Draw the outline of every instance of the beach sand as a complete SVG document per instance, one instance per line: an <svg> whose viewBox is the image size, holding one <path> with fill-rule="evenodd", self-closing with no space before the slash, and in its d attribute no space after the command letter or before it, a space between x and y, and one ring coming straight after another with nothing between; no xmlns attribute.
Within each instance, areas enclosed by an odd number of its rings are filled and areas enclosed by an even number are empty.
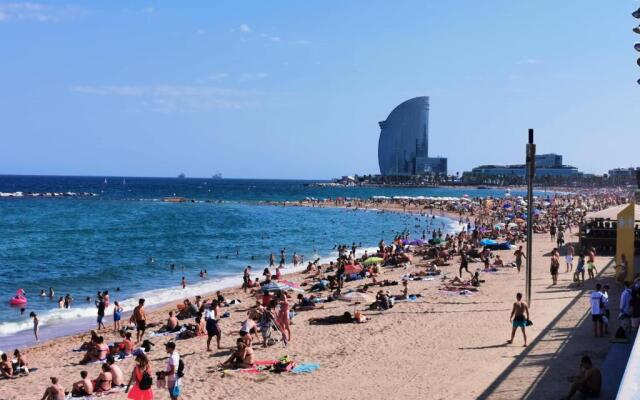
<svg viewBox="0 0 640 400"><path fill-rule="evenodd" d="M565 273L562 263L558 286L551 286L548 252L555 246L547 235L535 235L534 251L533 292L531 315L534 325L527 330L530 346L524 349L519 331L512 346L506 344L511 328L509 317L516 291L524 292L524 273L509 268L499 273L483 273L480 278L486 280L478 292L470 296L444 295L438 291L440 280L409 282L409 292L423 295L417 302L400 302L385 312L362 311L371 319L366 323L325 326L310 325L307 319L364 310L364 306L339 301L326 304L324 309L297 313L292 326L292 341L286 349L279 343L267 349L255 348L256 360L270 360L287 354L299 363L319 363L321 369L309 374L248 374L236 372L224 375L211 369L228 356L229 351L206 353L205 337L177 341L177 349L187 363L182 399L279 399L285 397L300 399L376 399L397 398L426 399L463 399L486 398L504 399L560 397L568 388L567 377L576 374L581 354L589 354L599 366L609 346L609 338L593 338L589 312L588 295L596 283L587 281L586 288L567 288L573 274ZM77 366L82 353L73 352L89 335L77 335L53 340L26 350L31 366L39 369L28 376L9 381L0 381L0 399L40 399L50 376L57 376L67 391L85 368L93 378L98 375L100 365ZM227 299L241 298L242 304L223 309L231 312L231 317L220 322L224 334L221 345L231 348L246 310L254 301L238 290L224 292ZM162 345L168 338L153 338L157 345L150 355L154 371L164 369L166 355ZM381 279L398 280L407 271L403 269L385 269ZM150 320L157 321L166 319L167 306L152 313ZM618 290L614 283L612 294L612 315L617 315ZM118 362L128 377L133 367L133 361L129 359ZM598 281L611 283L612 267L604 270ZM457 274L458 264L442 268L450 278ZM596 263L600 271L610 262L609 258L599 257ZM506 263L513 260L512 251L499 251ZM169 399L166 390L156 390L156 399ZM393 294L400 294L401 286L385 287ZM110 394L107 399L125 399L125 394ZM346 288L362 285L363 281L346 283ZM290 279L299 282L305 274L295 274ZM469 270L480 268L481 263L472 263ZM368 290L375 297L376 287ZM612 330L617 329L617 322L612 322ZM113 335L109 332L107 342L112 341Z"/></svg>

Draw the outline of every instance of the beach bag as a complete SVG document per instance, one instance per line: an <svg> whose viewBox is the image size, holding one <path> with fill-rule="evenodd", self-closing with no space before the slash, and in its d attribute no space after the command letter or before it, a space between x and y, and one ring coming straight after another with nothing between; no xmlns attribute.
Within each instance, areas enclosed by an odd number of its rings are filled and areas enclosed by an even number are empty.
<svg viewBox="0 0 640 400"><path fill-rule="evenodd" d="M527 327L530 326L534 325L533 324L533 322L531 320L527 319L525 324L526 324Z"/></svg>
<svg viewBox="0 0 640 400"><path fill-rule="evenodd" d="M615 334L615 338L618 339L626 339L627 337L626 333L623 327L619 327Z"/></svg>
<svg viewBox="0 0 640 400"><path fill-rule="evenodd" d="M175 384L172 390L171 396L175 398L179 397L181 393L181 381L182 380L178 379Z"/></svg>
<svg viewBox="0 0 640 400"><path fill-rule="evenodd" d="M139 388L142 390L148 390L152 387L153 381L153 380L146 370L145 372L144 370L142 377L142 378L138 384Z"/></svg>
<svg viewBox="0 0 640 400"><path fill-rule="evenodd" d="M182 378L184 375L185 364L184 363L182 359L183 358L180 358L176 374L178 378Z"/></svg>

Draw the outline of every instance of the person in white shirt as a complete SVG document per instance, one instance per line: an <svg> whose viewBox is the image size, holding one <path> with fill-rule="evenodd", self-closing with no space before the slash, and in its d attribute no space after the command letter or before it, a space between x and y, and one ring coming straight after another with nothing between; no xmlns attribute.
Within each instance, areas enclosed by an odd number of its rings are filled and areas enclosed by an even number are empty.
<svg viewBox="0 0 640 400"><path fill-rule="evenodd" d="M179 399L179 395L175 396L174 391L175 386L178 384L179 377L177 376L177 372L179 365L180 357L179 353L175 349L175 342L168 342L165 346L166 350L169 355L165 371L165 375L167 380L167 388L170 396L172 400L176 400Z"/></svg>
<svg viewBox="0 0 640 400"><path fill-rule="evenodd" d="M594 335L598 337L603 335L603 323L604 303L603 294L601 291L601 285L596 283L596 290L591 293L590 300L592 320L594 323Z"/></svg>

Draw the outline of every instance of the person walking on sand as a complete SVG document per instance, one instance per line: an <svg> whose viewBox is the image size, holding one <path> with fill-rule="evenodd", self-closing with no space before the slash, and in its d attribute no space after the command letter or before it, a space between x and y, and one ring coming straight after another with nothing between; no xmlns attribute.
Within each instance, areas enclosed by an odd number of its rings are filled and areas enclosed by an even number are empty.
<svg viewBox="0 0 640 400"><path fill-rule="evenodd" d="M128 384L125 391L128 395L127 398L134 400L152 400L154 399L152 384L152 371L147 356L143 353L139 353L135 359L135 366ZM134 384L133 389L129 391L132 383Z"/></svg>
<svg viewBox="0 0 640 400"><path fill-rule="evenodd" d="M551 257L550 272L552 279L552 285L557 285L558 276L560 265L559 259L556 253L554 252Z"/></svg>
<svg viewBox="0 0 640 400"><path fill-rule="evenodd" d="M244 270L243 275L243 283L242 288L245 293L246 293L251 284L251 266L247 266Z"/></svg>
<svg viewBox="0 0 640 400"><path fill-rule="evenodd" d="M36 341L37 342L39 342L39 320L36 313L31 311L30 316L33 320L33 330Z"/></svg>
<svg viewBox="0 0 640 400"><path fill-rule="evenodd" d="M601 286L598 282L596 285L596 290L591 293L590 297L590 301L592 320L594 324L594 337L601 337L603 334L603 325L604 303L604 297L601 291Z"/></svg>
<svg viewBox="0 0 640 400"><path fill-rule="evenodd" d="M165 348L169 355L166 366L165 373L167 381L167 388L171 399L175 400L179 399L181 388L181 380L179 375L178 377L178 370L180 362L180 356L176 349L176 343L171 341L166 343Z"/></svg>
<svg viewBox="0 0 640 400"><path fill-rule="evenodd" d="M218 300L212 300L209 309L204 310L204 317L206 325L206 329L208 337L207 342L207 351L212 351L210 346L212 338L216 336L217 348L219 351L221 348L220 344L221 340L221 330L218 325L219 305Z"/></svg>
<svg viewBox="0 0 640 400"><path fill-rule="evenodd" d="M529 312L528 305L522 301L522 294L517 292L516 297L516 302L514 302L512 310L510 317L510 321L512 325L511 339L507 341L508 344L512 344L518 327L521 328L524 340L524 347L528 346L527 345L526 328L529 317Z"/></svg>
<svg viewBox="0 0 640 400"><path fill-rule="evenodd" d="M572 245L573 244L568 243L566 247L566 254L565 258L566 264L566 272L570 272L573 271L573 260L575 253L575 251Z"/></svg>
<svg viewBox="0 0 640 400"><path fill-rule="evenodd" d="M459 273L460 279L462 276L462 271L464 270L472 276L474 275L468 270L468 260L467 256L466 251L465 249L462 249L460 255L460 264Z"/></svg>
<svg viewBox="0 0 640 400"><path fill-rule="evenodd" d="M274 267L275 265L275 255L272 253L271 252L269 259L269 267Z"/></svg>
<svg viewBox="0 0 640 400"><path fill-rule="evenodd" d="M99 297L96 301L97 313L97 324L98 324L97 328L98 332L101 329L106 329L106 326L105 326L103 321L105 313L105 309L106 305L103 297Z"/></svg>
<svg viewBox="0 0 640 400"><path fill-rule="evenodd" d="M526 258L523 251L523 246L519 246L519 248L515 251L514 255L516 258L515 257L515 262L518 272L520 272L522 264L523 258Z"/></svg>
<svg viewBox="0 0 640 400"><path fill-rule="evenodd" d="M139 343L143 337L146 329L146 314L144 309L145 299L139 299L139 305L135 307L133 311L132 318L135 323L136 327L136 343Z"/></svg>

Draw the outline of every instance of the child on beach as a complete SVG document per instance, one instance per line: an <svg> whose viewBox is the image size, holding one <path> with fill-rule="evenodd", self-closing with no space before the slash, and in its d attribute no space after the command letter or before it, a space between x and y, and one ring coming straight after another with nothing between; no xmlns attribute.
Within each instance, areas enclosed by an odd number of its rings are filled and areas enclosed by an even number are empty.
<svg viewBox="0 0 640 400"><path fill-rule="evenodd" d="M121 327L120 322L122 316L123 308L120 306L118 301L115 301L114 304L113 314L114 326L114 332L115 332L119 331Z"/></svg>

